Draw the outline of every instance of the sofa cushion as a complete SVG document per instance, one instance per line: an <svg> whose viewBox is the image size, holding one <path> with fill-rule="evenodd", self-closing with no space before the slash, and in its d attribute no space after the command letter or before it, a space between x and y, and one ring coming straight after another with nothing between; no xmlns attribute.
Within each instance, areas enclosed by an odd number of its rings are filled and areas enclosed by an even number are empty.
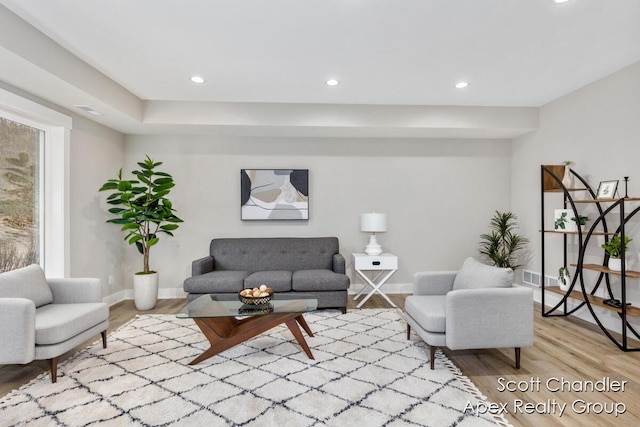
<svg viewBox="0 0 640 427"><path fill-rule="evenodd" d="M72 304L51 304L40 307L36 310L35 327L35 345L47 345L56 344L67 340L109 319L109 309L107 303L74 303Z"/></svg>
<svg viewBox="0 0 640 427"><path fill-rule="evenodd" d="M249 288L260 287L262 284L272 288L273 292L286 292L291 291L292 272L283 270L278 270L276 271L262 271L253 273L244 279L244 287Z"/></svg>
<svg viewBox="0 0 640 427"><path fill-rule="evenodd" d="M39 265L34 264L29 266L10 271L0 274L0 298L25 298L34 301L36 308L53 302L53 294L47 283L44 272Z"/></svg>
<svg viewBox="0 0 640 427"><path fill-rule="evenodd" d="M444 333L446 324L445 312L446 302L446 295L429 295L425 296L413 295L405 298L405 312L409 315L423 328L427 331L437 333Z"/></svg>
<svg viewBox="0 0 640 427"><path fill-rule="evenodd" d="M239 292L244 288L244 280L250 273L246 271L214 271L205 274L191 277L185 280L183 287L185 292L190 293L195 293L204 294L208 293Z"/></svg>
<svg viewBox="0 0 640 427"><path fill-rule="evenodd" d="M455 277L452 290L467 289L494 288L504 288L513 286L513 271L509 268L501 268L480 263L469 256L465 261Z"/></svg>
<svg viewBox="0 0 640 427"><path fill-rule="evenodd" d="M294 272L292 278L292 289L295 291L306 291L310 292L317 291L328 291L347 290L350 283L348 276L334 272L330 270L320 269L315 270L299 270Z"/></svg>

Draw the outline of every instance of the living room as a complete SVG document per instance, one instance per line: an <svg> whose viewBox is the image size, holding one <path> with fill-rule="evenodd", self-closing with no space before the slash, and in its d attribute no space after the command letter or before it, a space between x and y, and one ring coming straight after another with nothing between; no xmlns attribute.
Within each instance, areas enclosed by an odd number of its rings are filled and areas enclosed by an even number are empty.
<svg viewBox="0 0 640 427"><path fill-rule="evenodd" d="M550 4L551 16L569 27L550 26L558 37L581 29L589 40L572 40L578 53L568 65L559 59L569 55L567 47L557 50L558 63L538 65L532 73L558 75L556 88L556 96L507 104L478 104L464 97L472 96L480 83L472 80L466 92L452 90L449 106L439 99L430 102L382 103L371 97L369 101L340 103L336 90L348 91L349 81L320 89L334 92L313 103L296 103L291 94L266 102L207 100L197 92L202 88L187 81L183 98L144 97L145 89L127 89L94 63L51 36L62 29L38 24L37 2L23 6L4 0L0 9L3 66L0 75L1 105L15 111L15 96L72 118L65 162L68 183L64 195L62 259L50 274L68 277L96 277L101 280L103 300L112 305L132 298L132 274L140 270L141 259L134 247L125 244L119 228L105 222L109 218L105 197L97 189L120 170L129 171L148 154L174 176L176 184L170 196L178 215L184 220L174 237L163 238L152 254L153 268L160 270L160 299L183 299L182 282L191 275L191 262L207 254L212 237L289 237L338 236L351 281L351 295L365 285L355 274L350 254L363 251L369 236L360 230L360 215L369 211L387 214L387 231L377 236L384 250L398 256L399 269L384 287L389 293L410 294L414 272L432 270L456 270L468 256L478 257L478 243L495 211L516 213L520 234L529 239L524 270L541 273L540 215L540 165L574 161L576 170L596 189L600 181L620 180L629 175L628 195L640 195L639 177L634 176L634 159L640 156L638 114L640 110L640 53L636 45L638 5L621 1L617 12L610 2L573 2L561 5ZM240 216L240 169L296 168L309 170L309 221L241 221ZM488 90L499 94L544 91L538 84L522 77ZM640 270L640 252L632 241L627 257L628 269ZM640 290L632 280L627 288L627 301L640 305ZM603 314L604 323L613 331L620 332L619 318L612 312ZM90 105L105 115L89 116L72 106ZM630 223L627 233L638 240L637 223ZM619 28L614 37L602 33L605 25ZM583 310L575 316L592 323L590 312ZM517 270L513 282L525 286L521 270ZM562 248L549 249L547 257L561 256ZM535 301L540 303L540 289L533 286ZM503 5L492 1L494 16ZM620 352L611 344L610 353Z"/></svg>

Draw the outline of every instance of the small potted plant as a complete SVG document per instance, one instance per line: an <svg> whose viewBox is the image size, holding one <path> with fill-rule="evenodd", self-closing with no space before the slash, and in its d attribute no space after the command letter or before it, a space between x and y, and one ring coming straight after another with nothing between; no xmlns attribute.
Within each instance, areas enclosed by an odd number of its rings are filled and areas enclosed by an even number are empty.
<svg viewBox="0 0 640 427"><path fill-rule="evenodd" d="M570 189L574 187L574 179L572 174L571 173L571 168L575 163L572 161L568 160L561 162L564 166L564 173L562 181L563 186L568 189Z"/></svg>
<svg viewBox="0 0 640 427"><path fill-rule="evenodd" d="M609 257L608 264L608 269L615 271L621 271L621 258L623 250L626 252L628 245L633 239L631 239L626 235L624 241L624 247L621 238L619 234L616 234L607 242L600 246L605 250Z"/></svg>
<svg viewBox="0 0 640 427"><path fill-rule="evenodd" d="M574 217L571 218L571 220L575 222L581 226L582 227L584 227L587 223L589 221L589 217L587 216L578 215L578 218Z"/></svg>
<svg viewBox="0 0 640 427"><path fill-rule="evenodd" d="M561 290L566 291L569 289L570 285L569 286L570 278L570 274L569 270L565 267L564 266L559 268L558 275L558 284Z"/></svg>

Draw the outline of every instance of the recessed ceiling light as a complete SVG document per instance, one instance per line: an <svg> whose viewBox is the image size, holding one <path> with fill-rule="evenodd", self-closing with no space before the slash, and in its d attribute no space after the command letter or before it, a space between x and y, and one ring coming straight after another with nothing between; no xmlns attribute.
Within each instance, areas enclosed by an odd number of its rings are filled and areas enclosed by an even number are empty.
<svg viewBox="0 0 640 427"><path fill-rule="evenodd" d="M194 83L201 84L205 82L204 78L203 78L200 76L195 75L190 78L190 80Z"/></svg>
<svg viewBox="0 0 640 427"><path fill-rule="evenodd" d="M558 4L566 3L570 1L571 0L554 0L555 3Z"/></svg>
<svg viewBox="0 0 640 427"><path fill-rule="evenodd" d="M326 83L329 86L335 86L339 84L339 81L335 79L329 79L331 80L327 80Z"/></svg>
<svg viewBox="0 0 640 427"><path fill-rule="evenodd" d="M460 89L461 89L465 88L469 86L469 83L465 81L461 81L461 82L456 83L455 88Z"/></svg>

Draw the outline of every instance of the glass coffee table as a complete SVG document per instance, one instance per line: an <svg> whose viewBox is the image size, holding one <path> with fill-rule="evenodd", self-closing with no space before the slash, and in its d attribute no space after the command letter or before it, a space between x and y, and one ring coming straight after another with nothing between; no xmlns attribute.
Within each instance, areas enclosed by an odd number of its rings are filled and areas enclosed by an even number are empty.
<svg viewBox="0 0 640 427"><path fill-rule="evenodd" d="M299 344L310 359L314 359L313 355L300 330L299 325L303 328L309 337L314 337L303 316L304 313L315 311L317 307L317 299L312 296L307 297L293 296L275 294L269 303L261 305L247 305L238 300L237 294L208 294L200 297L187 304L183 310L177 314L178 318L192 318L210 343L210 348L188 364L193 365L205 360L223 351L252 338L283 323L288 327Z"/></svg>

